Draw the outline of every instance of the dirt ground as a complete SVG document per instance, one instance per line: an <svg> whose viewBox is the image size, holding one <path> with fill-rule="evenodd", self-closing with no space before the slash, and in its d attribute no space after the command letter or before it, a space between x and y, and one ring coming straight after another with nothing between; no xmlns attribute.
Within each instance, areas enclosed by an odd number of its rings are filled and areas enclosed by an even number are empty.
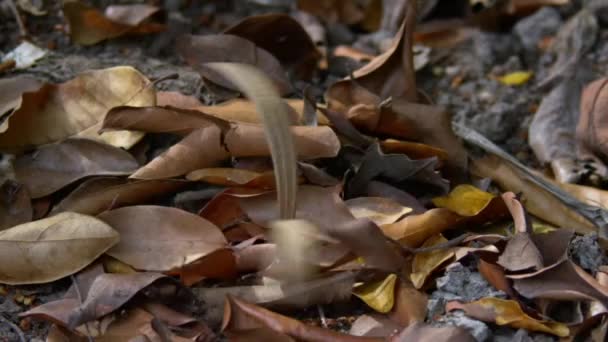
<svg viewBox="0 0 608 342"><path fill-rule="evenodd" d="M531 49L522 42L522 34L517 32L511 24L497 32L478 32L468 41L448 51L433 49L429 63L417 73L417 83L431 100L450 109L453 113L455 122L466 123L503 147L528 165L539 166L527 142L528 130L532 116L537 109L546 91L538 88L535 81L516 87L509 86L498 83L494 76L521 70L534 71L534 80L541 80L546 76L555 56ZM42 47L52 47L51 52L34 66L24 70L5 72L2 77L26 74L51 82L60 82L70 79L84 70L131 64L152 80L176 73L180 77L160 82L158 88L164 90L177 90L188 95L196 95L205 103L213 102L214 98L205 92L200 75L180 60L171 47L175 37L173 32L164 33L159 36L127 37L109 40L96 45L85 47L72 44L61 28L64 23L58 2L49 8L49 14L41 17L27 16L26 23L32 41ZM0 314L22 328L28 341L45 340L47 324L28 320L23 322L17 315L33 304L42 303L60 297L69 285L69 279L46 285L22 287L0 287ZM247 15L272 11L289 11L289 6L266 7L245 2L236 5L228 1L194 1L182 14L186 32L197 33L217 32ZM596 75L605 74L608 56L608 27L602 23L598 41L587 59ZM0 21L0 51L8 52L19 43L19 34L16 23L5 13ZM488 334L494 334L494 340L549 341L554 339L544 334L529 334L513 329L492 327ZM568 18L576 12L580 5L576 0L572 5L548 10L554 21L543 20L547 34L554 34ZM342 317L343 312L363 309L349 307L328 313L329 318L336 317L334 327L348 326L350 319ZM479 273L465 262L462 269L447 277L475 278ZM18 338L9 326L0 322L0 341L14 341ZM328 72L317 76L315 83L320 86L346 75ZM438 303L450 297L444 287L431 296ZM197 25L195 18L213 17L213 27ZM92 3L99 8L118 1L100 0ZM482 322L468 322L474 329L489 329ZM346 40L356 40L360 32L352 31ZM595 241L582 242L582 248L597 246ZM303 314L315 322L317 311ZM444 321L463 318L442 316ZM454 291L466 291L466 284ZM32 297L31 303L23 299Z"/></svg>

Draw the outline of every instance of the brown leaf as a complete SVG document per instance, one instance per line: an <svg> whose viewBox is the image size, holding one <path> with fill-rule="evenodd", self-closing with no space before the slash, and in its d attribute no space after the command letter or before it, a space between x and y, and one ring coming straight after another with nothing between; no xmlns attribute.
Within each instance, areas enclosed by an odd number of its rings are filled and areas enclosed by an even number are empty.
<svg viewBox="0 0 608 342"><path fill-rule="evenodd" d="M330 0L321 2L313 0L298 0L297 3L298 9L304 11L321 18L325 21L331 23L339 22L348 25L356 24L363 20L365 16L364 9L358 7L356 3L346 0Z"/></svg>
<svg viewBox="0 0 608 342"><path fill-rule="evenodd" d="M41 82L32 78L22 77L16 77L12 78L8 78L0 79L0 88L4 89L0 97L0 133L5 132L8 128L8 119L13 113L21 107L24 93L37 91L41 86Z"/></svg>
<svg viewBox="0 0 608 342"><path fill-rule="evenodd" d="M373 181L368 184L366 191L366 195L374 197L382 197L390 199L404 206L412 209L411 214L419 214L423 213L427 210L420 201L410 194L388 184L381 182L377 181Z"/></svg>
<svg viewBox="0 0 608 342"><path fill-rule="evenodd" d="M211 35L199 36L187 35L180 37L177 43L177 50L184 60L196 70L207 80L228 89L238 91L242 90L224 76L205 67L205 63L220 62L242 63L255 66L262 70L271 80L281 95L289 94L292 90L290 83L283 68L277 59L270 53L249 40L230 34Z"/></svg>
<svg viewBox="0 0 608 342"><path fill-rule="evenodd" d="M403 206L389 199L381 197L359 197L345 201L345 203L355 218L367 218L369 219L378 225L389 224L393 223L412 211L411 209Z"/></svg>
<svg viewBox="0 0 608 342"><path fill-rule="evenodd" d="M33 220L33 211L30 196L26 188L17 182L11 180L7 180L2 184L0 186L0 231Z"/></svg>
<svg viewBox="0 0 608 342"><path fill-rule="evenodd" d="M105 15L96 9L78 1L70 1L63 4L63 12L70 26L70 35L72 40L78 44L87 45L95 44L104 40L118 37L130 33L150 33L163 31L164 27L159 24L155 24L145 23L146 20L159 11L158 7L143 4L123 5L114 5L106 8Z"/></svg>
<svg viewBox="0 0 608 342"><path fill-rule="evenodd" d="M204 169L196 170L191 172L186 175L187 180L205 182L211 184L230 187L239 187L237 186L257 188L272 189L276 185L273 171L261 173L242 169L230 168L206 168Z"/></svg>
<svg viewBox="0 0 608 342"><path fill-rule="evenodd" d="M179 276L183 284L187 286L191 286L196 283L204 279L234 279L237 275L237 270L236 257L231 249L218 249L191 263L169 271L170 274Z"/></svg>
<svg viewBox="0 0 608 342"><path fill-rule="evenodd" d="M608 133L606 132L607 124L605 116L606 109L608 105L608 93L606 86L608 79L603 78L595 81L587 85L583 90L580 103L580 114L578 124L576 128L576 138L591 151L595 153L605 160L608 155L608 149L604 142Z"/></svg>
<svg viewBox="0 0 608 342"><path fill-rule="evenodd" d="M57 213L65 211L69 211L92 215L97 215L105 211L114 209L125 206L141 204L151 201L178 190L188 184L188 182L173 180L151 180L135 181L122 178L105 177L91 179L84 182L73 191L66 197L53 207L52 213Z"/></svg>
<svg viewBox="0 0 608 342"><path fill-rule="evenodd" d="M295 19L288 15L271 13L267 14L247 17L235 25L225 30L224 33L241 37L253 42L256 46L269 52L279 60L285 67L294 71L295 75L298 79L309 79L315 70L317 61L320 55L315 45L306 31Z"/></svg>
<svg viewBox="0 0 608 342"><path fill-rule="evenodd" d="M222 331L229 336L233 333L237 333L259 328L269 328L277 332L286 334L295 339L302 341L336 341L340 342L361 341L380 341L380 339L363 338L352 336L313 326L307 325L297 320L278 314L257 306L229 296L226 300L222 325Z"/></svg>
<svg viewBox="0 0 608 342"><path fill-rule="evenodd" d="M350 248L352 252L361 256L370 267L377 267L389 271L399 269L403 258L395 251L375 224L369 220L361 219L355 219L334 189L305 185L299 187L298 192L296 212L296 218L307 220L319 227L321 232L343 243ZM276 193L267 193L259 196L240 198L241 207L247 214L252 221L263 226L267 226L269 222L279 218L277 210Z"/></svg>
<svg viewBox="0 0 608 342"><path fill-rule="evenodd" d="M404 327L409 326L418 322L424 322L427 312L428 295L416 289L409 282L401 281L397 285L395 297L395 303L392 310L388 315L390 319Z"/></svg>
<svg viewBox="0 0 608 342"><path fill-rule="evenodd" d="M508 242L503 252L500 256L497 263L506 269L513 272L528 270L530 269L535 270L541 269L543 265L543 261L542 256L530 238L529 233L516 233Z"/></svg>
<svg viewBox="0 0 608 342"><path fill-rule="evenodd" d="M512 284L510 280L506 278L504 270L501 266L485 261L480 258L478 265L478 269L481 275L495 288L508 294L512 298L517 298L516 294L513 289Z"/></svg>
<svg viewBox="0 0 608 342"><path fill-rule="evenodd" d="M376 57L363 67L357 70L353 74L357 84L363 87L365 91L377 95L381 100L389 97L398 98L403 97L412 102L417 102L417 93L412 51L413 35L416 18L415 3L409 0L406 5L406 12L404 20L392 43L391 47L384 53ZM343 80L333 84L327 91L326 96L330 108L339 112L347 113L352 106L358 103L352 96L354 82L350 80Z"/></svg>
<svg viewBox="0 0 608 342"><path fill-rule="evenodd" d="M468 316L487 322L494 323L501 325L507 325L514 328L523 328L531 331L535 331L547 333L561 337L565 337L569 335L569 329L565 324L551 321L543 321L535 319L529 316L523 311L518 302L510 300L488 297L471 303L449 302L446 306L446 311L459 310L464 310Z"/></svg>
<svg viewBox="0 0 608 342"><path fill-rule="evenodd" d="M526 298L542 298L562 300L597 300L607 307L608 303L608 288L601 285L590 275L581 268L568 259L562 259L562 261L533 273L521 275L509 275L508 278L513 279L514 289Z"/></svg>
<svg viewBox="0 0 608 342"><path fill-rule="evenodd" d="M356 336L373 337L385 338L394 334L395 332L400 330L402 326L384 316L372 313L360 316L353 322L348 334Z"/></svg>
<svg viewBox="0 0 608 342"><path fill-rule="evenodd" d="M464 328L450 326L446 327L436 328L421 322L416 322L408 327L392 338L388 341L395 342L424 341L445 342L472 342L477 340L468 332Z"/></svg>
<svg viewBox="0 0 608 342"><path fill-rule="evenodd" d="M31 153L17 157L14 167L17 179L27 187L31 194L32 198L38 198L49 195L80 179L91 176L128 175L137 169L138 165L136 160L127 152L118 148L99 142L87 139L68 139L62 142L43 146Z"/></svg>
<svg viewBox="0 0 608 342"><path fill-rule="evenodd" d="M522 193L523 203L526 209L532 214L558 227L568 227L573 229L579 233L584 234L597 231L597 229L592 223L576 212L568 207L556 197L524 177L512 166L505 161L495 156L490 156L482 159L474 160L471 172L478 176L490 178L498 184L502 189L516 193Z"/></svg>
<svg viewBox="0 0 608 342"><path fill-rule="evenodd" d="M118 147L129 148L142 138L142 134L135 132L114 132L98 134L103 119L108 110L114 107L123 105L136 106L151 106L155 104L155 92L149 81L140 73L131 67L120 66L112 68L90 71L79 74L76 78L60 84L45 84L34 92L24 93L21 107L13 113L9 119L9 129L0 135L0 149L20 150L30 147L59 141L72 136L85 137L101 140Z"/></svg>
<svg viewBox="0 0 608 342"><path fill-rule="evenodd" d="M235 222L241 221L245 219L245 214L240 207L238 198L228 193L228 190L224 190L216 195L199 211L198 215L208 220L223 230Z"/></svg>
<svg viewBox="0 0 608 342"><path fill-rule="evenodd" d="M411 158L416 160L430 158L434 157L438 158L441 162L445 162L449 157L448 153L443 149L424 144L412 142L396 140L394 139L388 139L380 142L380 146L385 153L393 153L397 154L399 153L404 154Z"/></svg>
<svg viewBox="0 0 608 342"><path fill-rule="evenodd" d="M99 218L115 228L121 235L121 241L106 253L138 269L145 270L167 271L173 268L182 266L210 253L226 246L226 241L222 233L215 225L196 215L174 208L155 206L132 206L113 210L100 214Z"/></svg>
<svg viewBox="0 0 608 342"><path fill-rule="evenodd" d="M7 284L29 284L50 282L74 273L85 267L119 241L119 234L105 223L93 217L70 212L59 214L45 219L22 224L0 232L0 282Z"/></svg>
<svg viewBox="0 0 608 342"><path fill-rule="evenodd" d="M455 254L453 249L448 248L415 254L412 264L412 272L410 276L412 283L416 289L421 289L424 285L428 277L438 268L449 260L453 258ZM440 234L431 237L424 242L420 247L429 247L448 242L448 240Z"/></svg>

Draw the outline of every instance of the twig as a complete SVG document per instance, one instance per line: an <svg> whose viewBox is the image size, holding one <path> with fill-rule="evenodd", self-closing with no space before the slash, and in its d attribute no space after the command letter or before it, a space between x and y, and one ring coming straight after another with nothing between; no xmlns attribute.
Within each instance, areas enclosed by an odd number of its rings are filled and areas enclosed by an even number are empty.
<svg viewBox="0 0 608 342"><path fill-rule="evenodd" d="M25 335L18 325L15 324L5 317L3 316L5 315L0 315L0 322L7 324L11 329L15 331L19 338L20 342L27 342Z"/></svg>
<svg viewBox="0 0 608 342"><path fill-rule="evenodd" d="M13 13L14 16L16 20L22 37L27 37L28 33L26 28L23 22L16 5L15 4L14 0L8 0L8 5Z"/></svg>
<svg viewBox="0 0 608 342"><path fill-rule="evenodd" d="M77 282L73 274L70 277L72 281L76 294L79 304L79 310L82 311L83 298ZM93 342L94 341L89 328L88 322L85 322L85 327L87 334L87 339L89 342Z"/></svg>
<svg viewBox="0 0 608 342"><path fill-rule="evenodd" d="M443 249L454 247L458 245L463 242L467 238L472 235L469 233L465 233L453 239L443 243L432 246L426 247L412 248L407 246L399 245L401 249L408 253L414 254L430 252ZM391 241L397 242L394 240Z"/></svg>

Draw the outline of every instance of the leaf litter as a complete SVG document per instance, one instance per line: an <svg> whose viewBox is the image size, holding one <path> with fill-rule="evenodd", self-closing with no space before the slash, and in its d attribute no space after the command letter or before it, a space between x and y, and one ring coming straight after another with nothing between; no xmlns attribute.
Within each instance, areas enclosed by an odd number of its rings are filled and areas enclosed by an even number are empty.
<svg viewBox="0 0 608 342"><path fill-rule="evenodd" d="M590 4L575 14L566 1L535 1L475 2L461 8L446 1L333 1L295 1L286 14L268 13L228 19L217 4L208 5L217 12L195 15L196 3L110 5L103 10L75 1L43 10L20 0L18 8L45 21L60 11L72 44L109 46L136 34L164 45L176 64L188 64L201 82L194 93L174 90L174 75L152 76L127 64L76 73L76 77L47 79L28 73L55 56L50 43L48 51L0 79L0 145L3 177L0 189L0 290L7 295L0 305L17 302L24 306L11 329L26 330L29 320L51 323L46 340L126 340L209 341L226 337L232 340L335 341L483 340L500 334L561 337L604 336L608 289L603 262L585 263L572 242L583 235L604 257L608 223L604 140L605 74L582 68L604 27L602 4ZM493 142L458 118L452 127L452 109L435 104L438 93L429 91L429 78L449 80L448 92L458 94L476 69L449 66L461 47L478 41L493 26L535 17L526 15L546 6L560 6L569 20L545 35L534 50L520 54L527 64L491 62L493 68L482 80L501 92L541 91L525 148L539 163L516 154L512 145ZM534 65L539 53L551 54L555 63L545 70ZM448 30L454 19L436 15L443 9L465 19ZM577 318L558 310L565 300L577 308ZM476 106L497 94L475 90ZM52 291L56 298L43 298L44 291ZM459 36L446 44L446 34ZM20 286L35 284L34 291Z"/></svg>

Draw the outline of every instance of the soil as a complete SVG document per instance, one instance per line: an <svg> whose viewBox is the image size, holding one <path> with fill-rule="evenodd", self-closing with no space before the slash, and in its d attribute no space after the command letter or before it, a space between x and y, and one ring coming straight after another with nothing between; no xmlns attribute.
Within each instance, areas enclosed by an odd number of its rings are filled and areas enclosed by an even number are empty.
<svg viewBox="0 0 608 342"><path fill-rule="evenodd" d="M430 64L417 73L417 84L434 102L449 107L454 114L454 121L473 127L530 166L539 166L527 143L528 129L531 119L546 91L537 88L536 82L532 81L518 87L502 85L494 77L521 70L533 70L536 80L543 79L554 57L531 50L512 26L500 32L478 32L468 41L449 51L433 50ZM188 95L196 95L206 104L214 100L205 90L200 76L176 56L171 47L175 32L170 32L155 36L115 39L86 47L74 45L60 28L65 24L58 2L48 7L48 15L40 17L24 16L31 41L42 47L52 48L50 53L35 65L25 70L6 72L0 76L7 77L26 74L49 82L60 82L68 80L85 70L121 65L132 65L152 80L177 73L180 77L159 82L157 88L164 90L176 90ZM289 1L269 1L279 5L267 7L248 1L237 1L235 6L229 1L192 1L190 5L169 22L181 23L186 33L200 33L217 32L247 15L289 9ZM69 279L46 285L22 287L0 287L0 315L19 326L25 332L27 341L44 340L48 327L46 323L21 320L17 315L32 306L59 298L69 285ZM470 319L468 323L440 312L435 312L430 308L439 325L455 320L476 330L479 337L495 335L496 340L507 339L546 341L554 338L541 334L529 335L525 332L506 328L490 327L484 323ZM20 41L17 25L11 17L0 12L0 51L7 52L13 49ZM608 27L602 26L599 40L590 56L600 74L608 56ZM343 312L350 310L360 314L363 309L350 307L346 310L328 308L326 314L331 327L346 331L352 320ZM556 10L559 19L553 27L548 27L547 32L554 34L559 28L579 7L578 1L573 1L573 5ZM18 337L11 327L0 322L0 341L17 341ZM467 277L472 278L478 273L465 264L462 269L447 273L446 278L467 272ZM445 289L440 289L431 295L431 306L448 298ZM320 86L343 75L327 73L318 77L315 82ZM319 324L317 309L300 315L302 319ZM92 3L99 8L124 1L97 0ZM362 32L348 31L349 37L356 39ZM462 297L463 293L451 293L449 299ZM32 298L33 302L24 304L23 296ZM463 285L455 291L462 292L467 286ZM594 241L586 241L594 247Z"/></svg>

